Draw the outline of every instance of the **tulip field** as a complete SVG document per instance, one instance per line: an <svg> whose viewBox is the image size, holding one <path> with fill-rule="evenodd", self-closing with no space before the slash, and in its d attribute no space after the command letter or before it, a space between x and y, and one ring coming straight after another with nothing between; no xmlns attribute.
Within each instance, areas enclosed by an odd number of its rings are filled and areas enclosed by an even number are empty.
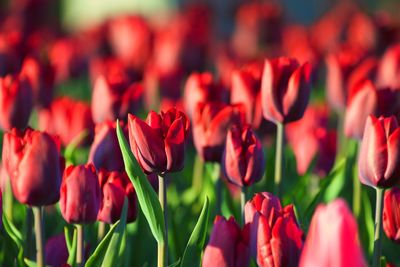
<svg viewBox="0 0 400 267"><path fill-rule="evenodd" d="M297 22L283 1L227 1L223 17L214 1L176 1L174 8L148 14L128 11L103 18L95 23L75 28L67 27L61 16L66 1L46 0L10 0L0 4L0 216L0 266L45 267L112 267L256 267L387 267L400 266L400 5L398 1L384 1L373 8L362 1L334 1L309 23Z"/></svg>

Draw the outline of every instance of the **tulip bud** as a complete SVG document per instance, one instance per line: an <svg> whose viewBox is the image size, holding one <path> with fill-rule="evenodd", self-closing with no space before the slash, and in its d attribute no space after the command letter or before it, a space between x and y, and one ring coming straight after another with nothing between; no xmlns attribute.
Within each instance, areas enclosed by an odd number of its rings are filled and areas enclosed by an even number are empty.
<svg viewBox="0 0 400 267"><path fill-rule="evenodd" d="M0 125L3 130L10 130L13 128L24 129L28 124L29 119L33 106L33 102L32 89L30 84L28 80L23 76L16 76L8 75L5 77L0 77Z"/></svg>
<svg viewBox="0 0 400 267"><path fill-rule="evenodd" d="M320 204L317 208L312 218L311 223L305 244L301 255L299 267L306 267L329 266L334 267L363 267L367 266L363 254L360 242L358 236L358 228L356 221L344 200L339 199L327 205Z"/></svg>
<svg viewBox="0 0 400 267"><path fill-rule="evenodd" d="M300 119L303 115L308 103L311 89L311 66L308 62L300 66L298 62L294 59L281 57L273 60L266 60L265 62L261 85L261 102L264 118L275 123L286 123Z"/></svg>
<svg viewBox="0 0 400 267"><path fill-rule="evenodd" d="M394 187L386 191L384 199L383 218L383 228L388 238L400 244L400 190L398 187Z"/></svg>
<svg viewBox="0 0 400 267"><path fill-rule="evenodd" d="M69 255L67 247L64 233L63 233L56 235L49 238L46 243L45 248L45 259L46 265L48 265L54 267L63 267L67 263Z"/></svg>
<svg viewBox="0 0 400 267"><path fill-rule="evenodd" d="M359 153L359 159L358 163L359 171L359 178L362 183L369 186L374 187L388 188L393 186L398 180L400 176L400 130L396 118L392 116L387 118L381 117L378 119L371 115L367 120Z"/></svg>
<svg viewBox="0 0 400 267"><path fill-rule="evenodd" d="M252 256L257 260L257 264L262 267L266 267L297 266L303 244L303 231L299 228L292 205L282 208L279 199L270 193L269 192L257 193L245 206L245 222L250 224L250 247Z"/></svg>
<svg viewBox="0 0 400 267"><path fill-rule="evenodd" d="M137 213L136 206L136 195L133 186L125 172L108 172L105 170L100 170L98 175L101 189L103 194L102 195L102 201L99 212L97 216L97 220L105 222L109 224L114 223L120 219L125 197L129 198L128 199L128 205L127 222L133 222L136 218Z"/></svg>
<svg viewBox="0 0 400 267"><path fill-rule="evenodd" d="M400 62L399 64L400 56L400 45L393 45L387 49L382 57L381 61L378 68L377 80L377 84L382 87L400 88Z"/></svg>
<svg viewBox="0 0 400 267"><path fill-rule="evenodd" d="M264 171L264 158L262 146L260 141L253 131L251 130L250 126L244 126L241 130L239 126L234 125L228 132L227 136L225 149L222 161L222 169L230 182L240 187L247 187L258 181L262 178Z"/></svg>
<svg viewBox="0 0 400 267"><path fill-rule="evenodd" d="M98 171L102 168L111 171L120 171L124 170L124 164L116 133L116 123L108 121L100 124L96 125L95 132L95 137L90 149L88 162L93 164Z"/></svg>
<svg viewBox="0 0 400 267"><path fill-rule="evenodd" d="M92 223L96 221L101 201L101 196L98 178L95 168L91 163L87 165L69 166L64 172L63 180L61 185L60 198L60 207L63 218L69 223L85 224Z"/></svg>
<svg viewBox="0 0 400 267"><path fill-rule="evenodd" d="M245 113L243 105L228 105L218 102L200 103L195 111L193 123L193 137L196 150L204 161L220 162L221 161L228 129L234 124L241 125L245 124Z"/></svg>
<svg viewBox="0 0 400 267"><path fill-rule="evenodd" d="M3 152L3 162L10 178L13 193L16 199L21 203L33 206L42 206L56 203L60 197L59 192L61 181L60 157L59 146L51 136L44 132L36 131L28 128L23 132L14 129L4 135Z"/></svg>
<svg viewBox="0 0 400 267"><path fill-rule="evenodd" d="M231 217L227 220L220 216L216 216L213 229L207 246L205 250L202 262L202 267L210 267L214 266L225 267L237 267L248 266L250 261L249 244L249 230L247 225L241 230L237 223L235 221L233 217Z"/></svg>
<svg viewBox="0 0 400 267"><path fill-rule="evenodd" d="M128 123L129 137L131 149L136 159L146 174L155 173L160 174L166 172L174 172L183 169L184 159L185 143L189 127L189 121L184 113L173 108L164 113L158 114L152 111L149 113L145 122L133 115L129 114L128 119Z"/></svg>

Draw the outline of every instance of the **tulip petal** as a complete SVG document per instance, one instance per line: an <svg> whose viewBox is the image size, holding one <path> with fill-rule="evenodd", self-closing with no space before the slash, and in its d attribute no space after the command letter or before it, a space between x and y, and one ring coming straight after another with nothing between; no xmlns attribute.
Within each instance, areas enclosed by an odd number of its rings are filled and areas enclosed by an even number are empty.
<svg viewBox="0 0 400 267"><path fill-rule="evenodd" d="M173 122L169 129L164 141L165 145L165 151L167 159L167 171L178 171L183 168L185 151L185 134L182 117Z"/></svg>

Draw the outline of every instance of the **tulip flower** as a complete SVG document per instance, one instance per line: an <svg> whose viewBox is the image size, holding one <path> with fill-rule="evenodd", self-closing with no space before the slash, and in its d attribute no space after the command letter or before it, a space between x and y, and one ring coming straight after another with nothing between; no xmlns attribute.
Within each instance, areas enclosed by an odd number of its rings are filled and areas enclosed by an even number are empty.
<svg viewBox="0 0 400 267"><path fill-rule="evenodd" d="M69 255L66 242L64 233L63 233L56 235L49 238L46 243L45 248L45 259L46 265L49 265L55 267L64 267L67 262Z"/></svg>
<svg viewBox="0 0 400 267"><path fill-rule="evenodd" d="M219 102L209 102L207 103L200 103L197 107L195 111L193 123L193 137L195 146L203 161L220 162L222 158L227 132L233 124L242 125L245 123L245 113L244 106L240 104L234 105L229 105Z"/></svg>
<svg viewBox="0 0 400 267"><path fill-rule="evenodd" d="M225 267L237 267L248 266L250 261L249 244L249 229L247 224L242 230L235 221L233 217L231 217L227 220L220 216L216 216L213 229L207 246L204 253L202 263L202 267L210 267L214 266Z"/></svg>
<svg viewBox="0 0 400 267"><path fill-rule="evenodd" d="M120 171L124 170L124 165L121 152L118 141L116 133L116 123L108 121L103 123L96 125L95 132L95 137L90 149L88 162L93 164L98 171L102 168L111 171Z"/></svg>
<svg viewBox="0 0 400 267"><path fill-rule="evenodd" d="M101 196L97 173L95 168L91 163L86 165L70 166L65 169L61 186L60 197L60 207L62 215L67 222L70 223L86 224L95 222L97 218L97 214L101 203Z"/></svg>
<svg viewBox="0 0 400 267"><path fill-rule="evenodd" d="M390 47L386 50L382 58L378 68L377 80L377 84L382 87L400 88L400 77L399 79L400 71L400 66L399 62L400 58L400 45L397 44Z"/></svg>
<svg viewBox="0 0 400 267"><path fill-rule="evenodd" d="M8 75L4 77L0 77L0 127L4 130L10 130L13 128L24 129L28 124L29 119L33 106L33 102L32 89L30 84L27 78L23 76L16 76Z"/></svg>
<svg viewBox="0 0 400 267"><path fill-rule="evenodd" d="M327 205L320 204L317 208L312 218L311 223L301 256L299 267L306 267L329 266L334 267L363 267L367 266L363 254L361 245L359 241L357 221L352 214L344 200L338 199Z"/></svg>
<svg viewBox="0 0 400 267"><path fill-rule="evenodd" d="M372 187L387 188L392 187L398 180L400 176L400 129L397 121L395 117L380 117L379 119L371 115L367 120L361 145L358 164L359 168L359 176L361 183Z"/></svg>
<svg viewBox="0 0 400 267"><path fill-rule="evenodd" d="M265 192L261 193L257 193L250 201L246 203L245 210L245 222L250 224L250 247L252 256L256 259L258 265L262 267L297 266L303 244L303 233L298 224L292 204L282 208L279 199L270 193Z"/></svg>
<svg viewBox="0 0 400 267"><path fill-rule="evenodd" d="M52 134L59 136L63 145L66 146L85 130L89 132L83 143L88 144L93 137L94 125L91 114L90 107L85 102L72 99L68 97L61 97L53 101L49 109L42 109L39 113L39 124L40 128L47 131Z"/></svg>
<svg viewBox="0 0 400 267"><path fill-rule="evenodd" d="M14 129L4 135L3 148L3 162L10 178L11 184L15 198L21 203L32 206L37 206L50 205L56 203L60 198L59 191L61 182L60 149L55 140L48 133L37 131L27 128L24 132Z"/></svg>
<svg viewBox="0 0 400 267"><path fill-rule="evenodd" d="M134 155L144 172L148 174L153 173L161 174L167 172L175 172L183 169L185 144L189 127L189 121L185 114L173 108L164 113L158 114L152 111L148 115L145 122L135 116L130 114L128 118L128 125L130 145Z"/></svg>
<svg viewBox="0 0 400 267"><path fill-rule="evenodd" d="M393 187L386 192L384 197L383 220L383 228L388 238L400 244L400 204L399 206L400 200L400 189L397 187Z"/></svg>
<svg viewBox="0 0 400 267"><path fill-rule="evenodd" d="M378 63L378 59L372 56L370 56L361 61L353 70L349 73L346 86L347 90L347 92L351 95L354 90L354 88L357 88L357 84L366 80L376 81L375 80L377 75ZM347 100L348 104L349 100Z"/></svg>
<svg viewBox="0 0 400 267"><path fill-rule="evenodd" d="M136 218L137 213L136 210L136 195L133 186L125 172L109 172L101 169L98 174L100 185L102 192L102 201L99 212L96 218L100 221L110 224L114 223L120 219L125 197L127 197L129 205L128 207L127 222L133 222Z"/></svg>

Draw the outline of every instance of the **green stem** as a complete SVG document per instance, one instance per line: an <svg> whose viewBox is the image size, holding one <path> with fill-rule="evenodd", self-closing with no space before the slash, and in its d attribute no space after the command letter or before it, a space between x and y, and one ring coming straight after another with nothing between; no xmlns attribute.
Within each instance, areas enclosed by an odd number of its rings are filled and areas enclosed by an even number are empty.
<svg viewBox="0 0 400 267"><path fill-rule="evenodd" d="M26 211L25 224L26 227L25 232L26 237L25 250L25 254L28 259L30 259L34 256L32 254L34 250L34 246L33 226L33 212L31 207L26 207Z"/></svg>
<svg viewBox="0 0 400 267"><path fill-rule="evenodd" d="M76 260L77 264L78 267L83 267L85 259L84 258L84 231L83 226L82 224L78 224L76 225L77 231L77 256Z"/></svg>
<svg viewBox="0 0 400 267"><path fill-rule="evenodd" d="M216 182L216 207L217 215L221 215L222 199L222 181L219 177L218 180Z"/></svg>
<svg viewBox="0 0 400 267"><path fill-rule="evenodd" d="M275 166L275 175L274 179L275 185L275 195L279 197L281 193L281 184L283 168L283 156L284 150L283 152L284 144L284 126L283 124L278 122L277 125L277 136L276 145Z"/></svg>
<svg viewBox="0 0 400 267"><path fill-rule="evenodd" d="M245 216L244 210L246 202L246 187L243 186L241 189L241 216L243 226L245 223L245 218L244 214Z"/></svg>
<svg viewBox="0 0 400 267"><path fill-rule="evenodd" d="M42 211L42 207L33 207L34 219L35 225L36 245L36 262L38 267L43 267L45 266L44 257L44 231L43 224Z"/></svg>
<svg viewBox="0 0 400 267"><path fill-rule="evenodd" d="M13 196L10 179L11 178L7 177L5 187L4 197L5 213L10 221L13 221Z"/></svg>
<svg viewBox="0 0 400 267"><path fill-rule="evenodd" d="M373 267L379 267L380 263L381 249L381 241L382 225L381 220L382 222L383 201L383 197L384 189L378 188L376 188L376 200L375 221L374 241L373 260Z"/></svg>
<svg viewBox="0 0 400 267"><path fill-rule="evenodd" d="M159 180L159 200L161 207L163 211L164 217L165 231L164 242L158 244L158 267L164 267L167 265L168 259L168 238L167 217L167 203L166 182L166 178L160 175L158 176Z"/></svg>
<svg viewBox="0 0 400 267"><path fill-rule="evenodd" d="M99 220L98 229L98 243L100 243L104 236L105 235L106 225L104 222L100 221Z"/></svg>
<svg viewBox="0 0 400 267"><path fill-rule="evenodd" d="M359 180L358 175L353 175L353 212L356 218L358 218L360 214L361 206L361 184ZM355 169L357 169L356 167Z"/></svg>
<svg viewBox="0 0 400 267"><path fill-rule="evenodd" d="M196 190L194 191L198 192L200 191L202 187L203 175L204 162L202 160L199 155L196 155L195 158L193 170L192 187Z"/></svg>

